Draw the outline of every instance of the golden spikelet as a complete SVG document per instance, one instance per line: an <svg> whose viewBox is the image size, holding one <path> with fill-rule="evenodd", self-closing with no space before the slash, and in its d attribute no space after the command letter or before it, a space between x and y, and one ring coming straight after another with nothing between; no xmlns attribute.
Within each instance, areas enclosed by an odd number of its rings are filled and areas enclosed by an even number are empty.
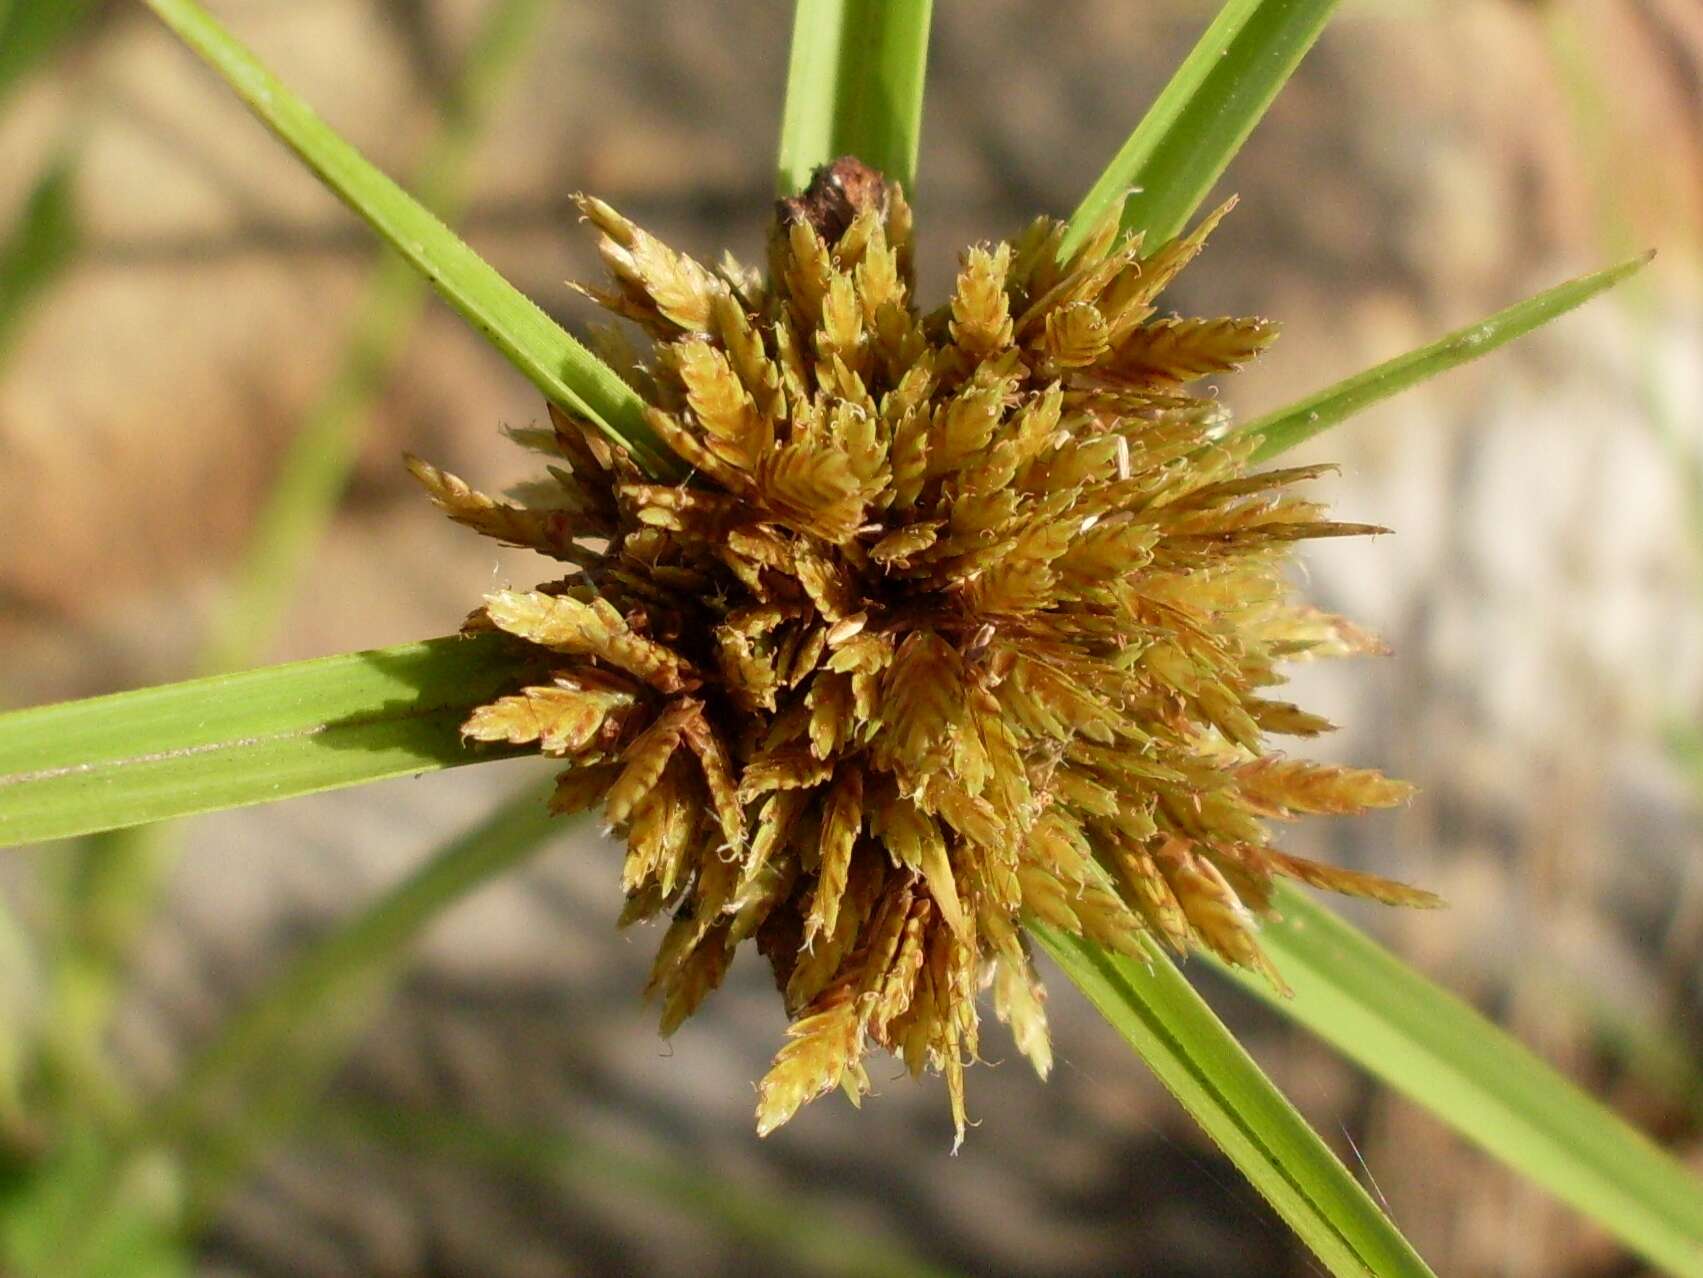
<svg viewBox="0 0 1703 1278"><path fill-rule="evenodd" d="M1266 816L1283 816L1294 813L1357 813L1371 808L1395 806L1410 800L1414 789L1407 783L1388 778L1373 770L1347 768L1269 755L1237 767L1234 777L1244 799Z"/></svg>
<svg viewBox="0 0 1703 1278"><path fill-rule="evenodd" d="M616 706L632 704L631 693L587 691L570 686L526 687L517 695L504 697L475 710L463 726L463 735L472 740L518 744L537 742L541 751L552 756L579 753L596 740Z"/></svg>
<svg viewBox="0 0 1703 1278"><path fill-rule="evenodd" d="M912 297L911 213L898 188L849 158L822 170L806 193L780 203L765 280L729 261L717 273L670 250L599 200L579 199L614 284L592 295L651 335L648 357L609 337L601 345L647 402L647 420L692 479L659 484L573 413L551 406L551 427L515 436L562 463L518 505L495 500L421 461L408 464L449 517L488 536L557 556L570 575L531 591L495 591L468 624L525 640L514 684L463 725L470 741L528 745L567 762L550 807L566 813L601 804L604 822L626 841L621 924L670 914L650 981L666 1034L703 1003L747 940L771 962L792 1023L759 1091L758 1132L768 1134L810 1099L838 1087L856 1102L868 1089L867 1048L893 1050L911 1073L942 1073L959 1139L966 1127L965 1066L980 1053L977 993L986 984L1019 1049L1043 1076L1052 1064L1043 996L1020 925L1027 915L1127 955L1150 955L1155 942L1269 972L1257 940L1276 876L1402 905L1436 904L1422 890L1288 855L1270 846L1269 822L1402 803L1409 789L1374 772L1285 758L1267 735L1314 736L1331 725L1268 692L1283 661L1381 650L1364 630L1290 600L1284 565L1297 540L1380 532L1373 525L1333 522L1294 489L1328 467L1249 471L1255 440L1226 433L1224 409L1185 384L1252 359L1276 333L1267 320L1152 318L1163 288L1200 250L1227 204L1183 237L1153 247L1121 234L1115 207L1070 259L1058 260L1063 226L1043 217L1008 242L967 251L947 306L924 316Z"/></svg>
<svg viewBox="0 0 1703 1278"><path fill-rule="evenodd" d="M604 536L610 529L599 519L578 514L565 506L561 509L528 509L498 501L469 487L463 480L408 454L404 459L409 470L428 491L434 502L454 521L507 545L532 549L549 556L575 563L593 563L599 556L575 543L576 536Z"/></svg>
<svg viewBox="0 0 1703 1278"><path fill-rule="evenodd" d="M848 870L847 882L840 896L834 926L824 935L820 935L801 953L784 989L787 1006L794 1009L808 1005L839 974L846 960L861 944L865 925L880 901L886 878L882 860L876 855L861 855L853 858Z"/></svg>
<svg viewBox="0 0 1703 1278"><path fill-rule="evenodd" d="M761 414L749 391L734 367L730 355L705 341L676 343L676 367L686 388L688 403L706 437L706 445L721 460L748 473L767 450L772 438L772 421Z"/></svg>
<svg viewBox="0 0 1703 1278"><path fill-rule="evenodd" d="M757 1113L757 1134L764 1137L787 1121L805 1103L838 1086L847 1071L863 1054L863 1029L854 997L847 991L831 1006L793 1020L788 1030L789 1041L760 1085Z"/></svg>
<svg viewBox="0 0 1703 1278"><path fill-rule="evenodd" d="M1088 302L1075 302L1048 312L1046 316L1044 347L1052 365L1061 370L1079 368L1094 364L1108 349L1110 338L1105 318L1096 306Z"/></svg>
<svg viewBox="0 0 1703 1278"><path fill-rule="evenodd" d="M979 246L969 251L952 300L950 331L954 344L967 355L979 359L997 352L1012 344L1013 326L1005 284L1011 258L1011 245L1002 243L992 252Z"/></svg>
<svg viewBox="0 0 1703 1278"><path fill-rule="evenodd" d="M861 768L850 764L841 770L823 803L822 822L816 890L806 921L804 940L808 949L820 933L833 931L848 878L854 849L863 821L863 774Z"/></svg>
<svg viewBox="0 0 1703 1278"><path fill-rule="evenodd" d="M1234 370L1255 358L1277 338L1277 326L1268 320L1235 318L1203 319L1174 317L1153 322L1136 330L1119 348L1110 363L1116 374L1184 382L1212 374Z"/></svg>

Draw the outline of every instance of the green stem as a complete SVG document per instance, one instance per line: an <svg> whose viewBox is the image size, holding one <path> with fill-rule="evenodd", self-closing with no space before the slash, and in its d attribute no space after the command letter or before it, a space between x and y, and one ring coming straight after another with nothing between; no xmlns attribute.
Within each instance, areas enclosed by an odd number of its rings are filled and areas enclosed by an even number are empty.
<svg viewBox="0 0 1703 1278"><path fill-rule="evenodd" d="M235 578L200 657L199 674L216 674L254 664L277 629L284 609L347 484L365 426L419 320L428 292L426 282L408 260L383 250L349 333L340 365L303 422L286 453ZM462 74L445 107L445 118L417 170L414 186L421 203L453 225L466 205L468 169L493 108L536 49L535 35L549 7L544 0L498 0L474 42Z"/></svg>
<svg viewBox="0 0 1703 1278"><path fill-rule="evenodd" d="M1231 978L1445 1122L1503 1163L1605 1227L1633 1251L1675 1274L1703 1274L1703 1188L1682 1164L1454 996L1441 989L1297 889L1282 887L1275 901L1281 916L1265 924L1260 941L1293 993L1280 997L1259 974L1220 965Z"/></svg>

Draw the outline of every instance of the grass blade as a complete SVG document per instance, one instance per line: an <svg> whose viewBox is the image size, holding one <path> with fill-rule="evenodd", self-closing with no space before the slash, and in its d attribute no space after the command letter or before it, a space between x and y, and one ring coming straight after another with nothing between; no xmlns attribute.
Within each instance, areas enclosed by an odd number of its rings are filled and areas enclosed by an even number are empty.
<svg viewBox="0 0 1703 1278"><path fill-rule="evenodd" d="M1279 895L1282 921L1266 924L1261 943L1295 993L1288 999L1277 997L1253 974L1230 972L1233 978L1502 1161L1606 1228L1637 1254L1679 1276L1703 1273L1703 1186L1687 1169L1456 997L1441 989L1323 907L1287 887Z"/></svg>
<svg viewBox="0 0 1703 1278"><path fill-rule="evenodd" d="M0 847L290 797L363 782L505 757L506 749L470 751L457 731L467 712L524 673L515 646L498 635L443 638L0 714Z"/></svg>
<svg viewBox="0 0 1703 1278"><path fill-rule="evenodd" d="M912 189L915 182L932 0L797 0L779 151L777 186L783 196L803 189L815 168L843 154L852 154Z"/></svg>
<svg viewBox="0 0 1703 1278"><path fill-rule="evenodd" d="M1339 0L1229 0L1071 217L1061 256L1073 254L1114 203L1136 188L1123 213L1124 229L1144 232L1150 244L1170 239L1182 230L1322 30Z"/></svg>
<svg viewBox="0 0 1703 1278"><path fill-rule="evenodd" d="M0 245L0 357L10 344L28 307L67 269L80 244L81 234L74 205L72 175L68 162L62 159L40 178L22 208L18 219Z"/></svg>
<svg viewBox="0 0 1703 1278"><path fill-rule="evenodd" d="M1150 942L1146 966L1109 953L1081 939L1032 921L1029 928L1067 975L1145 1060L1162 1082L1328 1268L1336 1275L1428 1275L1430 1270L1349 1173L1259 1069L1163 953Z"/></svg>
<svg viewBox="0 0 1703 1278"><path fill-rule="evenodd" d="M1264 461L1335 425L1379 401L1490 352L1569 311L1641 269L1654 255L1646 253L1604 270L1556 286L1416 350L1387 361L1274 412L1240 426L1237 431L1264 437L1253 460Z"/></svg>
<svg viewBox="0 0 1703 1278"><path fill-rule="evenodd" d="M251 110L313 169L317 176L432 283L445 300L549 399L592 420L654 474L676 476L681 468L644 423L641 398L620 378L507 281L438 219L344 141L193 0L144 0L159 17L230 84Z"/></svg>

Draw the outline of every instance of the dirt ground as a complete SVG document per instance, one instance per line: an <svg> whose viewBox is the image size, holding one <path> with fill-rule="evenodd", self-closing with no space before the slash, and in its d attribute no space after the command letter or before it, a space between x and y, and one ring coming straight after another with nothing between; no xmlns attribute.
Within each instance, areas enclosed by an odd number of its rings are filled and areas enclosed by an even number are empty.
<svg viewBox="0 0 1703 1278"><path fill-rule="evenodd" d="M1244 199L1171 302L1188 313L1263 313L1285 324L1275 351L1224 391L1238 412L1258 412L1636 247L1660 251L1639 287L1337 430L1305 450L1343 467L1322 485L1344 518L1389 524L1396 535L1309 551L1309 592L1385 636L1391 658L1298 672L1297 699L1346 726L1326 750L1416 781L1422 797L1401 813L1294 830L1293 847L1435 888L1453 908L1418 916L1352 910L1354 918L1699 1163L1703 864L1697 784L1665 740L1703 714L1703 549L1688 472L1703 460L1703 13L1692 0L1365 0L1346 7L1223 182ZM754 962L665 1046L638 995L654 937L616 933L617 864L609 847L570 838L443 920L333 1091L348 1106L399 1098L585 1141L585 1175L542 1188L478 1163L306 1136L272 1157L215 1223L204 1272L221 1275L747 1273L774 1263L703 1207L597 1173L599 1150L649 1155L749 1193L790 1196L815 1216L969 1272L1234 1276L1310 1273L1308 1258L1061 978L1052 980L1061 1069L1044 1087L1016 1059L970 1073L973 1133L953 1159L943 1088L892 1078L858 1115L831 1097L761 1144L751 1133L752 1086L779 1041L782 1015ZM0 374L0 702L20 705L182 677L288 436L331 371L373 250L367 233L137 7L118 4L61 67L30 85L0 121L0 220L41 158L72 138L89 243L77 269L33 317ZM562 3L481 145L467 237L528 294L575 326L587 316L563 281L598 273L567 196L593 191L683 249L756 258L768 209L790 7L776 0ZM1073 206L1206 19L1193 2L938 3L917 205L925 292L944 292L961 246ZM494 803L526 765L491 765L202 819L164 912L143 943L118 1045L139 1077L160 1081L269 967ZM371 421L354 482L270 656L281 661L446 633L491 583L545 575L526 555L495 553L435 514L398 465L405 447L493 489L524 477L528 462L497 430L542 416L536 392L435 304ZM1203 975L1202 986L1330 1143L1359 1167L1439 1274L1584 1276L1638 1272L1611 1243L1319 1047ZM394 174L408 172L483 0L228 0L211 6L338 128Z"/></svg>

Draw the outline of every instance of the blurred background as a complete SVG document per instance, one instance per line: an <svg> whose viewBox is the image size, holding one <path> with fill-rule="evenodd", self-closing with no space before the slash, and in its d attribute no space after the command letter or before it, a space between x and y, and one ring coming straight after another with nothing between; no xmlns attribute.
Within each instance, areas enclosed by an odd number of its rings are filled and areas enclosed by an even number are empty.
<svg viewBox="0 0 1703 1278"><path fill-rule="evenodd" d="M1312 441L1305 457L1342 463L1321 485L1343 518L1390 524L1395 536L1309 548L1306 589L1386 637L1393 657L1298 670L1297 700L1347 726L1324 751L1416 781L1411 809L1292 831L1291 847L1440 890L1450 911L1351 916L1700 1168L1703 1159L1703 8L1693 0L1349 0L1222 184L1243 200L1169 301L1187 314L1263 313L1285 325L1274 352L1223 389L1240 414L1258 413L1565 278L1653 246L1659 257L1636 281L1515 346ZM1314 1273L1307 1255L1062 978L1050 980L1059 1070L1042 1086L993 1026L968 1093L976 1128L955 1158L943 1087L890 1077L858 1115L830 1096L763 1143L752 1134L753 1092L785 1025L762 963L745 957L705 1009L665 1045L639 996L657 933L620 931L617 856L588 834L566 832L520 869L457 906L383 979L352 992L196 1128L190 1156L126 1181L140 1224L113 1271L242 1275L943 1272L1250 1276ZM543 417L537 393L436 301L422 304L364 229L135 3L0 0L0 705L16 706L449 633L481 592L549 570L448 524L405 476L398 454L413 450L493 491L526 477L532 462L498 433ZM563 282L599 274L568 195L592 191L681 249L761 260L792 6L778 0L226 0L208 5L369 157L450 212L478 251L571 328L589 316ZM27 1255L38 1205L83 1175L111 1115L148 1109L279 969L536 773L517 761L201 818L163 833L6 857L0 1000L18 1092L0 1097L0 1244ZM938 0L917 204L924 295L944 295L962 245L1010 233L1036 212L1068 213L1211 15L1194 0ZM1606 1276L1640 1272L1612 1242L1198 967L1204 992L1441 1274ZM192 1222L187 1249L149 1233L159 1218Z"/></svg>

